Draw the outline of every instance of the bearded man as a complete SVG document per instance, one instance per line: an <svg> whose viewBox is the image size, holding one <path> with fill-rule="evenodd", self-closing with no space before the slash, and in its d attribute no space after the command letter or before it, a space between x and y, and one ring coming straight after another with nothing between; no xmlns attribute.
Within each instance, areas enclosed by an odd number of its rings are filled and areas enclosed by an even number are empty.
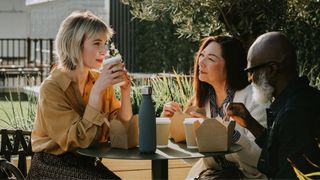
<svg viewBox="0 0 320 180"><path fill-rule="evenodd" d="M297 178L289 160L303 173L307 173L320 171L307 160L319 165L320 159L320 151L318 143L320 131L320 92L310 86L307 77L299 77L297 69L297 56L294 48L285 35L279 32L269 32L258 37L249 49L247 59L248 62L246 70L248 73L248 78L251 82L254 89L253 98L260 103L273 102L267 110L267 128L265 128L256 121L250 114L243 104L239 103L233 103L228 106L227 113L233 119L240 125L248 129L256 138L255 142L262 148L262 151L257 165L259 170L264 173L270 178Z"/></svg>

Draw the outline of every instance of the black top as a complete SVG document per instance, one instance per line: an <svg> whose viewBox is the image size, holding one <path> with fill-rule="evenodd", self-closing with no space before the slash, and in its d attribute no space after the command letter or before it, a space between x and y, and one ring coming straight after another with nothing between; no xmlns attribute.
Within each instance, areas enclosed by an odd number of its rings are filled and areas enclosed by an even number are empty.
<svg viewBox="0 0 320 180"><path fill-rule="evenodd" d="M307 77L301 77L291 81L282 93L276 99L271 105L271 109L267 109L267 121L268 127L262 135L256 139L256 143L263 149L258 164L258 169L270 178L297 178L292 168L287 159L290 159L303 174L319 171L307 161L303 155L306 155L313 162L319 165L320 159L320 150L315 139L319 139L320 129L320 92L308 85L309 83Z"/></svg>

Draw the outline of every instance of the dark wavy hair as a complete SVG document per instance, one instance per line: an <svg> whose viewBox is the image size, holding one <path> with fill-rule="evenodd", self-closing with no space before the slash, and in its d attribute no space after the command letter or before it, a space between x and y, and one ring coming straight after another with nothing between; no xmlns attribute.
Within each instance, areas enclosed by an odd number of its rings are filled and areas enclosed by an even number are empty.
<svg viewBox="0 0 320 180"><path fill-rule="evenodd" d="M225 66L227 74L227 82L228 88L236 91L242 89L248 85L249 83L247 79L247 73L243 70L247 67L247 62L246 57L247 53L242 44L239 40L233 37L227 36L210 36L201 40L201 44L195 58L194 65L194 71L193 86L195 94L192 101L192 104L202 108L208 98L211 85L205 82L201 82L199 79L199 67L198 63L200 55L204 48L206 48L209 43L214 42L218 43L220 45L222 52L222 56L225 61Z"/></svg>

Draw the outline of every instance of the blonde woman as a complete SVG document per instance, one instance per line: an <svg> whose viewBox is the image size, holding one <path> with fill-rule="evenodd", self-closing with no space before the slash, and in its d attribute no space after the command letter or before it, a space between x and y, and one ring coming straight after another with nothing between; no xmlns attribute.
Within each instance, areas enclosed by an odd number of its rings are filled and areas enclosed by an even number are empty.
<svg viewBox="0 0 320 180"><path fill-rule="evenodd" d="M119 177L94 158L86 157L76 154L75 151L78 148L85 148L94 143L107 141L109 129L108 125L110 120L115 119L123 121L129 121L132 116L132 112L130 98L130 93L131 87L129 77L122 63L122 69L112 64L104 66L100 73L96 69L100 68L103 61L106 55L106 50L105 46L114 32L98 17L88 11L78 11L70 14L62 23L56 37L55 44L59 65L54 69L49 77L43 82L41 86L37 112L34 127L32 131L32 148L35 153L31 163L31 167L28 176L31 179L37 178L54 179L119 179ZM113 85L123 80L124 76L126 80L126 84L121 87L121 103L116 99L114 94Z"/></svg>

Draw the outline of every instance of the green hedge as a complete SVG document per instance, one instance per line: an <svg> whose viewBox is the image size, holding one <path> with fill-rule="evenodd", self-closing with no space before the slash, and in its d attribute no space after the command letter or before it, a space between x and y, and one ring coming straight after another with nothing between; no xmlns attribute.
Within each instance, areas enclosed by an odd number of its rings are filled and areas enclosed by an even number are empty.
<svg viewBox="0 0 320 180"><path fill-rule="evenodd" d="M320 0L247 0L243 1L229 0L180 0L160 1L138 0L120 0L131 7L131 12L134 17L142 20L140 29L137 33L139 37L139 41L136 51L142 72L148 72L171 71L172 66L180 72L188 73L192 68L192 64L194 53L197 48L197 43L201 38L209 35L226 34L230 34L240 39L245 45L248 48L257 36L265 32L272 31L282 31L290 38L297 48L301 74L307 74L313 85L319 86L320 42Z"/></svg>

